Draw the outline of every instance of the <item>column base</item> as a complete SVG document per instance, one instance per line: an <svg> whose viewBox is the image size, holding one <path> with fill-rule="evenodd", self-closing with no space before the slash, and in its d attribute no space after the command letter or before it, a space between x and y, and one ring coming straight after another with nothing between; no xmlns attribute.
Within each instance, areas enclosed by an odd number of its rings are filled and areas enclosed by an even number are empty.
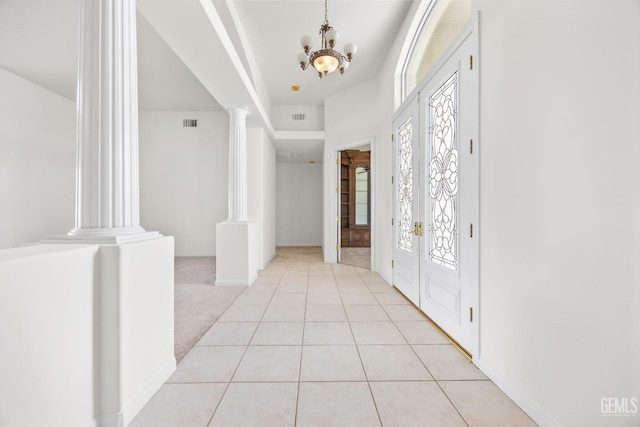
<svg viewBox="0 0 640 427"><path fill-rule="evenodd" d="M98 382L100 389L101 412L120 424L102 424L103 427L126 427L175 370L174 339L174 237L164 237L156 239L120 245L104 245L100 247L99 318L99 345L100 359Z"/></svg>
<svg viewBox="0 0 640 427"><path fill-rule="evenodd" d="M257 279L256 247L257 243L256 238L256 224L251 222L241 222L225 221L216 225L216 286L249 286Z"/></svg>
<svg viewBox="0 0 640 427"><path fill-rule="evenodd" d="M42 243L69 243L92 244L118 244L158 238L163 237L158 231L147 231L140 227L120 227L118 228L75 228L65 235L58 235L48 236L39 242Z"/></svg>

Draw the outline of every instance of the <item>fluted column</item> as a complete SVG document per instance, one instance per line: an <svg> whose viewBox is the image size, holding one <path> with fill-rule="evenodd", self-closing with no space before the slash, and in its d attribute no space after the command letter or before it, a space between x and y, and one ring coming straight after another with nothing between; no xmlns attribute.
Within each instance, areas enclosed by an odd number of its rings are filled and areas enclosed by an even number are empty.
<svg viewBox="0 0 640 427"><path fill-rule="evenodd" d="M136 14L135 0L81 0L77 105L76 205L75 226L66 236L56 236L60 238L79 241L117 243L123 241L154 237L140 226L139 199L138 118Z"/></svg>
<svg viewBox="0 0 640 427"><path fill-rule="evenodd" d="M237 107L227 109L230 118L229 133L229 172L228 195L228 221L247 221L247 154L246 127L246 117L247 113L245 109Z"/></svg>
<svg viewBox="0 0 640 427"><path fill-rule="evenodd" d="M256 224L248 221L247 164L247 141L246 122L247 110L239 107L227 108L229 116L229 166L228 189L228 219L216 225L216 286L248 286L257 278L256 247Z"/></svg>

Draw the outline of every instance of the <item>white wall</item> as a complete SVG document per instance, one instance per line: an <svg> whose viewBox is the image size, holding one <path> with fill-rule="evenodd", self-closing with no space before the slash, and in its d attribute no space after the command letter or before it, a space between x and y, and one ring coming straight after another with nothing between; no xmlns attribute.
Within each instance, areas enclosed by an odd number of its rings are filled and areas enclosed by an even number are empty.
<svg viewBox="0 0 640 427"><path fill-rule="evenodd" d="M398 29L396 38L393 42L376 78L366 81L352 88L325 99L325 130L326 136L324 156L325 161L324 174L325 185L329 187L324 193L324 228L323 237L325 247L330 249L325 251L325 262L336 262L336 253L332 249L337 244L335 218L337 211L336 197L332 190L336 185L335 152L341 148L360 142L372 142L372 182L374 187L371 193L374 197L372 209L372 262L374 270L391 284L392 278L391 261L392 257L391 220L392 209L391 202L392 148L391 136L392 132L391 120L398 103L396 94L399 80L396 70L399 56L414 13L422 5L417 2L412 5L407 18Z"/></svg>
<svg viewBox="0 0 640 427"><path fill-rule="evenodd" d="M113 427L127 425L175 370L174 344L173 255L173 240L170 236L118 245L48 244L0 250L0 311L9 321L0 322L0 357L0 425L5 426L88 426Z"/></svg>
<svg viewBox="0 0 640 427"><path fill-rule="evenodd" d="M0 206L0 249L15 247L28 242L36 242L49 235L64 234L74 227L75 195L76 104L1 68L0 69Z"/></svg>
<svg viewBox="0 0 640 427"><path fill-rule="evenodd" d="M263 256L263 267L276 256L277 206L276 152L275 147L265 134L263 138L265 147L262 158L263 164L263 221L265 225L263 229L263 248L262 252Z"/></svg>
<svg viewBox="0 0 640 427"><path fill-rule="evenodd" d="M0 311L6 320L0 323L1 356L0 371L0 423L4 426L90 426L96 415L93 407L98 399L94 376L97 369L94 359L95 332L94 321L96 317L94 278L98 247L81 245L48 245L0 250Z"/></svg>
<svg viewBox="0 0 640 427"><path fill-rule="evenodd" d="M277 223L276 242L277 246L320 246L322 242L322 165L305 163L278 163L276 167L276 181L277 185L276 204L276 213Z"/></svg>
<svg viewBox="0 0 640 427"><path fill-rule="evenodd" d="M374 160L372 167L372 175L376 188L371 192L374 199L379 194L377 178L379 174L375 163L377 144L375 140L375 135L378 124L377 108L379 100L377 79L370 79L354 87L350 90L341 92L325 99L325 131L324 162L323 175L326 187L324 194L323 214L324 230L323 235L325 252L324 256L325 262L336 262L337 255L334 249L338 243L337 238L337 225L335 219L338 214L337 199L335 189L337 185L337 176L336 153L346 147L372 143L372 153ZM378 211L377 201L375 201L372 214L374 221L372 229L372 250L374 254L379 244L376 239L379 228L376 227Z"/></svg>
<svg viewBox="0 0 640 427"><path fill-rule="evenodd" d="M228 177L228 115L224 112L141 111L139 115L140 151L140 195L141 225L148 230L157 230L166 235L174 236L176 256L215 256L215 224L227 219ZM198 119L197 128L183 128L182 119Z"/></svg>
<svg viewBox="0 0 640 427"><path fill-rule="evenodd" d="M275 244L276 222L275 216L276 204L276 184L275 173L276 165L274 145L262 128L247 128L247 158L248 180L248 220L257 224L257 265L259 269L263 269L275 255Z"/></svg>
<svg viewBox="0 0 640 427"><path fill-rule="evenodd" d="M640 3L628 0L617 0L608 8L597 1L474 0L473 9L481 11L479 73L481 81L480 140L481 177L481 261L480 304L481 346L479 360L481 368L542 425L636 425L640 414L632 417L601 417L601 397L640 397L640 310L635 309L640 301L640 193L636 187L640 179L639 121L640 111L640 64L636 52L640 51ZM375 256L376 270L386 278L391 278L391 204L390 181L392 156L390 139L397 81L396 67L406 21L369 94L358 87L325 100L327 143L324 181L333 182L333 172L326 157L342 142L367 136L375 128L377 198L374 231L377 241ZM325 193L325 243L332 238L333 197L330 187ZM374 123L356 113L360 107L375 119ZM375 113L367 107L377 101Z"/></svg>
<svg viewBox="0 0 640 427"><path fill-rule="evenodd" d="M638 328L638 187L638 146L640 104L638 53L640 49L640 2L617 0L606 6L601 2L576 0L559 2L478 0L473 5L481 11L480 57L481 89L481 202L481 364L498 381L502 381L529 403L539 423L565 425L638 425L640 414L633 417L602 417L600 403L602 397L640 397Z"/></svg>
<svg viewBox="0 0 640 427"><path fill-rule="evenodd" d="M100 388L101 411L107 418L122 417L125 427L153 396L175 370L176 362L174 355L174 239L169 236L125 244L101 246L99 264L96 270L100 272L99 289L100 318L96 323L100 340L95 359L100 361L101 374L96 385Z"/></svg>

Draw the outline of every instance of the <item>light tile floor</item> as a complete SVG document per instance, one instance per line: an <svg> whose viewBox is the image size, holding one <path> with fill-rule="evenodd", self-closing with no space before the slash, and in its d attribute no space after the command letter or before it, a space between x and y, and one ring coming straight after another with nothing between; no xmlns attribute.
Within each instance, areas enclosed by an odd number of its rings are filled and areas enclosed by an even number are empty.
<svg viewBox="0 0 640 427"><path fill-rule="evenodd" d="M347 426L532 426L533 421L452 345L448 339L396 290L390 286L376 273L344 265L302 262L270 263L251 287L247 288L183 359L174 374L131 423L132 427L212 427Z"/></svg>

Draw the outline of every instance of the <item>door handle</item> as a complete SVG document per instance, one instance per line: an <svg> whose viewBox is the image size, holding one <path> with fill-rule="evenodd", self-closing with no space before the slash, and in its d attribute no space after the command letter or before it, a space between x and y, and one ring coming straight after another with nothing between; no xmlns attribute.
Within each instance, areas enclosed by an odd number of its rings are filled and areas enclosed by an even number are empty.
<svg viewBox="0 0 640 427"><path fill-rule="evenodd" d="M422 222L415 222L414 227L414 234L418 236L423 236L424 234L423 229Z"/></svg>

